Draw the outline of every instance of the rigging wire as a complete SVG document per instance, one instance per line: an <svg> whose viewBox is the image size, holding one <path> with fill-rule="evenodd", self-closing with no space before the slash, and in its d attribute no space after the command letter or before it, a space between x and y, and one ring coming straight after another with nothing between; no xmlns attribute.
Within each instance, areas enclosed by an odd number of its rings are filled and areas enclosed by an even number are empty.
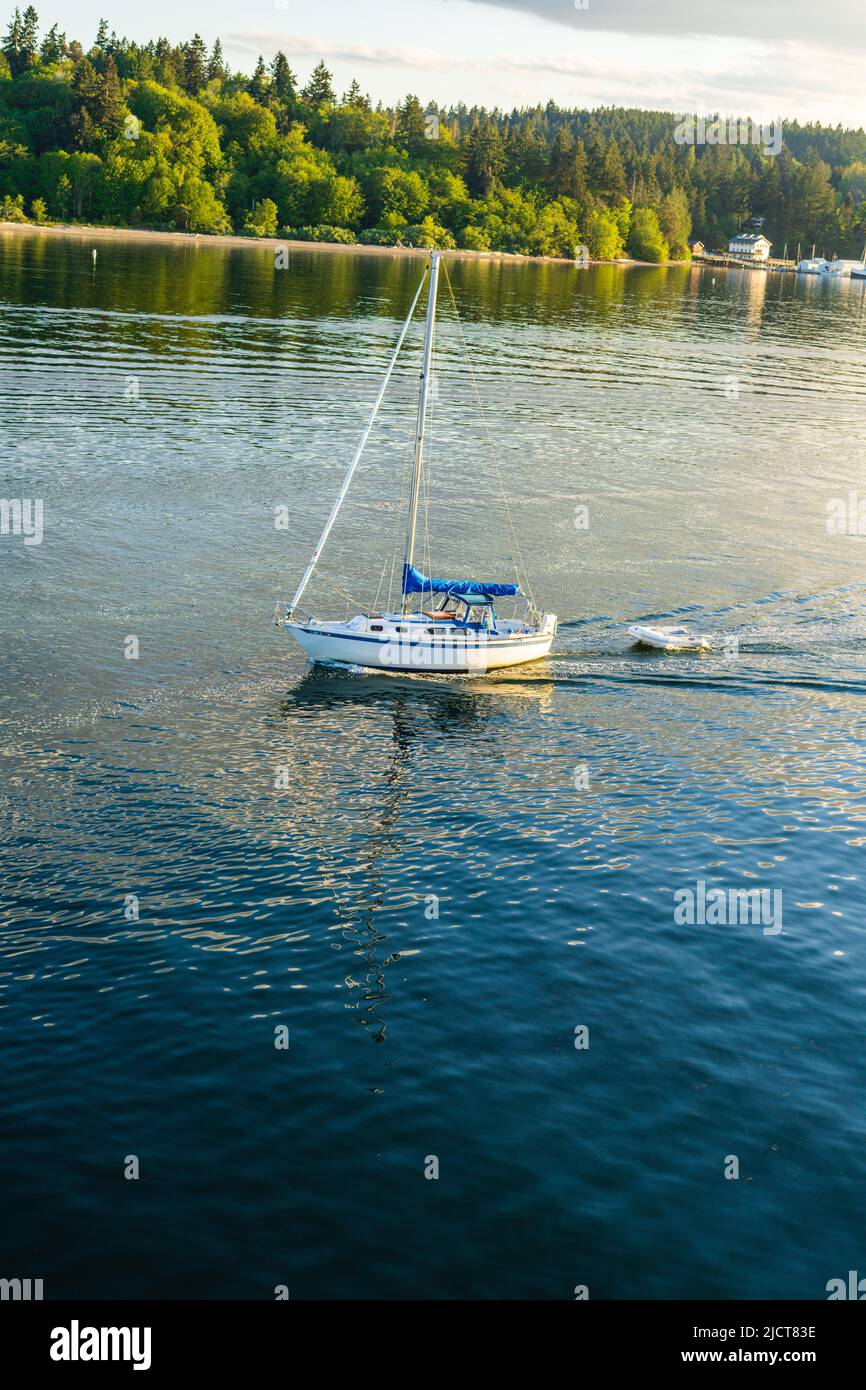
<svg viewBox="0 0 866 1390"><path fill-rule="evenodd" d="M398 553L404 533L403 521L404 513L404 500L408 498L409 482L412 470L416 428L413 420L407 428L406 460L404 465L398 506L394 521L391 561L391 568L388 592L388 611L391 611L394 579Z"/></svg>
<svg viewBox="0 0 866 1390"><path fill-rule="evenodd" d="M363 611L364 605L359 599L351 594L337 582L319 570L318 573L318 578L359 610Z"/></svg>
<svg viewBox="0 0 866 1390"><path fill-rule="evenodd" d="M328 518L300 584L295 593L289 608L289 618L299 602L314 572L348 490L375 421L403 343L413 317L416 306L429 273L430 268L426 266L390 358L385 375L358 445Z"/></svg>
<svg viewBox="0 0 866 1390"><path fill-rule="evenodd" d="M388 556L386 555L383 565L376 593L372 607L372 612L377 613L379 610L379 598L382 586L388 566Z"/></svg>
<svg viewBox="0 0 866 1390"><path fill-rule="evenodd" d="M518 537L505 491L497 453L487 423L478 387L448 271L446 262L443 258L442 264L454 314L456 319L465 358L485 436L490 450L499 485L502 501L515 547L515 555L511 557L518 572L518 578L525 585L525 589L533 609L536 607L527 572L523 560Z"/></svg>

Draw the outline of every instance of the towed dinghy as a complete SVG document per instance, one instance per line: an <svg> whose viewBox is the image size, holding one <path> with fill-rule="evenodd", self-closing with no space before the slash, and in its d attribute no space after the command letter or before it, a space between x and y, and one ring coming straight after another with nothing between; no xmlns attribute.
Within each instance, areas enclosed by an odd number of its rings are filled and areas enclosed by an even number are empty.
<svg viewBox="0 0 866 1390"><path fill-rule="evenodd" d="M673 651L708 650L711 645L707 637L684 626L658 625L634 625L628 628L628 633L638 644L662 650Z"/></svg>

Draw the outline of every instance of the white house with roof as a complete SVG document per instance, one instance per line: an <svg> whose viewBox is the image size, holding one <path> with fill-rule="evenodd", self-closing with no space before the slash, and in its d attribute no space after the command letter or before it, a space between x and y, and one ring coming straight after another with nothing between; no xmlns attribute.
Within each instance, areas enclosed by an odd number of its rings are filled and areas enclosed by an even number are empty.
<svg viewBox="0 0 866 1390"><path fill-rule="evenodd" d="M739 257L745 260L754 260L763 261L768 259L772 244L762 233L739 233L730 239L728 245L728 254Z"/></svg>

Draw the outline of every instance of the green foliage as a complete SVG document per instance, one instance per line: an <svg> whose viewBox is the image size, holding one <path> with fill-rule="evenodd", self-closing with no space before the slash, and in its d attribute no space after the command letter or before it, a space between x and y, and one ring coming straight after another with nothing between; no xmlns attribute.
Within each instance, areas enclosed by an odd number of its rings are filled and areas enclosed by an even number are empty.
<svg viewBox="0 0 866 1390"><path fill-rule="evenodd" d="M688 259L690 254L688 245L692 224L692 220L685 191L680 188L673 188L661 201L658 213L658 219L662 236L668 243L671 256L675 259Z"/></svg>
<svg viewBox="0 0 866 1390"><path fill-rule="evenodd" d="M258 237L274 237L277 231L278 223L278 211L276 203L267 198L255 203L253 209L248 213L244 223L244 230L251 235Z"/></svg>
<svg viewBox="0 0 866 1390"><path fill-rule="evenodd" d="M216 171L222 165L222 154L217 126L211 114L199 103L178 90L170 90L153 81L130 84L129 106L148 133L167 136L172 157L185 164L190 171Z"/></svg>
<svg viewBox="0 0 866 1390"><path fill-rule="evenodd" d="M472 203L464 178L446 168L432 168L426 176L429 193L431 214L441 223L456 234L466 223L472 210Z"/></svg>
<svg viewBox="0 0 866 1390"><path fill-rule="evenodd" d="M413 156L426 154L427 142L424 113L417 96L408 95L403 104L398 107L395 134L397 142Z"/></svg>
<svg viewBox="0 0 866 1390"><path fill-rule="evenodd" d="M494 122L488 120L481 124L477 124L470 133L466 145L466 173L468 186L473 196L487 198L506 168L506 151L500 130Z"/></svg>
<svg viewBox="0 0 866 1390"><path fill-rule="evenodd" d="M855 203L859 204L866 200L866 161L861 160L853 162L842 169L839 181L839 193L843 198L850 195Z"/></svg>
<svg viewBox="0 0 866 1390"><path fill-rule="evenodd" d="M459 237L459 244L462 249L472 250L481 252L491 250L489 236L483 228L471 225L466 225Z"/></svg>
<svg viewBox="0 0 866 1390"><path fill-rule="evenodd" d="M534 203L518 190L496 185L486 200L473 209L472 224L480 230L491 249L510 253L531 254L531 238L537 219L537 210Z"/></svg>
<svg viewBox="0 0 866 1390"><path fill-rule="evenodd" d="M623 196L619 196L608 210L615 223L623 246L628 240L633 212L631 200Z"/></svg>
<svg viewBox="0 0 866 1390"><path fill-rule="evenodd" d="M385 144L390 137L390 123L384 113L372 111L363 105L349 104L330 109L320 126L322 143L331 152L338 154L344 153L350 155L372 150Z"/></svg>
<svg viewBox="0 0 866 1390"><path fill-rule="evenodd" d="M34 67L39 60L38 37L38 14L32 5L26 8L22 15L17 7L9 24L9 28L2 41L2 50L12 77L17 77Z"/></svg>
<svg viewBox="0 0 866 1390"><path fill-rule="evenodd" d="M399 231L392 228L368 228L358 232L357 241L359 245L390 246L402 245Z"/></svg>
<svg viewBox="0 0 866 1390"><path fill-rule="evenodd" d="M635 259L656 263L666 261L669 257L669 247L662 234L657 213L652 208L638 208L634 211L628 245L629 252Z"/></svg>
<svg viewBox="0 0 866 1390"><path fill-rule="evenodd" d="M407 226L402 232L401 239L404 245L437 249L456 249L456 240L447 229L435 222L434 217L427 215L420 224Z"/></svg>
<svg viewBox="0 0 866 1390"><path fill-rule="evenodd" d="M592 258L605 260L614 259L622 255L624 250L624 241L617 220L610 211L600 207L593 209L589 216L586 225L585 242Z"/></svg>
<svg viewBox="0 0 866 1390"><path fill-rule="evenodd" d="M333 104L336 99L332 84L332 77L324 62L320 61L314 70L309 81L302 94L305 102L313 111L326 104Z"/></svg>
<svg viewBox="0 0 866 1390"><path fill-rule="evenodd" d="M235 94L217 98L207 103L217 125L219 136L226 153L230 152L235 160L250 161L250 156L258 156L273 146L277 136L277 128L274 114L269 110L257 104L247 92L239 92Z"/></svg>
<svg viewBox="0 0 866 1390"><path fill-rule="evenodd" d="M195 34L190 43L185 46L183 74L185 90L192 96L197 95L204 86L207 80L208 55L204 42L199 34Z"/></svg>
<svg viewBox="0 0 866 1390"><path fill-rule="evenodd" d="M544 256L573 258L580 240L577 223L569 205L569 199L551 203L545 206L540 213L530 238L530 245L534 254Z"/></svg>
<svg viewBox="0 0 866 1390"><path fill-rule="evenodd" d="M859 255L866 240L866 133L787 121L782 148L772 154L763 143L680 145L673 137L678 118L668 113L619 108L564 110L552 103L506 114L462 105L428 114L413 94L390 109L373 105L356 82L338 99L328 67L319 61L302 87L282 52L267 65L260 57L251 76L228 71L218 39L209 54L199 34L179 45L160 38L141 44L118 38L105 20L88 50L53 26L41 37L35 9L15 9L0 45L0 194L11 211L39 205L41 216L216 233L233 230L268 236L276 226L296 228L299 238L375 244L412 244L567 257L584 241L595 258L613 259L628 249L642 260L685 258L690 234L717 248L753 214L760 214L776 252L815 242L824 254Z"/></svg>
<svg viewBox="0 0 866 1390"><path fill-rule="evenodd" d="M421 218L429 208L430 196L429 187L419 172L398 167L384 167L377 170L370 184L369 195L371 212L377 221L384 225L398 226Z"/></svg>
<svg viewBox="0 0 866 1390"><path fill-rule="evenodd" d="M358 183L353 177L338 174L326 152L315 148L306 140L303 126L296 123L285 137L278 137L266 152L257 169L248 176L254 192L272 197L278 206L280 223L291 225L319 225L328 223L351 228L359 222L364 210L364 202Z"/></svg>
<svg viewBox="0 0 866 1390"><path fill-rule="evenodd" d="M350 231L345 228L324 224L319 226L282 229L284 234L288 239L306 241L352 245L357 244L357 237Z"/></svg>
<svg viewBox="0 0 866 1390"><path fill-rule="evenodd" d="M24 204L23 195L19 194L15 196L7 195L0 199L0 222L26 223L27 219L24 210Z"/></svg>

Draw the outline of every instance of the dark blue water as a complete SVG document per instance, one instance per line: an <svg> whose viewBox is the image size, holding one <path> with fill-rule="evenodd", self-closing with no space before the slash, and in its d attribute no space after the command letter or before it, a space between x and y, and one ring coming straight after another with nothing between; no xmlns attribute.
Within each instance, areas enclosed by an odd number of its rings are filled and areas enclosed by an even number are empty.
<svg viewBox="0 0 866 1390"><path fill-rule="evenodd" d="M280 1284L295 1298L565 1298L586 1284L591 1298L825 1298L827 1280L865 1266L864 929L866 579L862 536L827 527L834 504L864 483L864 288L737 273L455 264L451 276L535 598L562 617L551 660L484 678L392 678L312 668L269 621L274 599L290 596L337 489L419 270L413 261L300 254L280 277L265 251L101 245L95 271L87 239L62 242L0 237L0 438L3 496L44 498L43 543L0 535L4 862L0 948L2 1277L43 1277L46 1296L271 1298ZM429 546L436 565L494 571L504 558L456 330L445 303L432 437ZM327 580L309 594L321 612L345 613L344 591L369 603L396 544L419 341L416 335L331 548ZM779 932L753 921L679 923L674 894L699 884L780 894ZM707 655L641 655L623 628L648 616L685 619L714 636ZM589 506L589 531L574 528L577 505Z"/></svg>

